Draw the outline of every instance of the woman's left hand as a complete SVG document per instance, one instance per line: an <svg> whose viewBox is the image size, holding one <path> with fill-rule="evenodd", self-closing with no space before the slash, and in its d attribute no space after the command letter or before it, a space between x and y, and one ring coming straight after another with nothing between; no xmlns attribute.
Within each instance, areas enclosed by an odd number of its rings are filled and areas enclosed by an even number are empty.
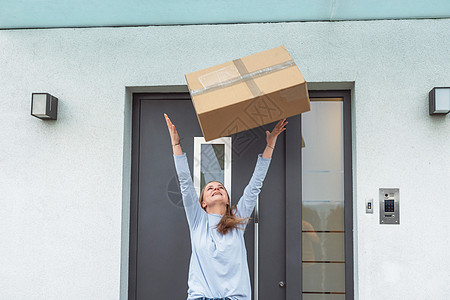
<svg viewBox="0 0 450 300"><path fill-rule="evenodd" d="M266 131L266 138L267 144L273 148L275 145L278 135L286 129L285 127L288 122L287 123L286 118L280 120L277 124L272 131L273 132Z"/></svg>

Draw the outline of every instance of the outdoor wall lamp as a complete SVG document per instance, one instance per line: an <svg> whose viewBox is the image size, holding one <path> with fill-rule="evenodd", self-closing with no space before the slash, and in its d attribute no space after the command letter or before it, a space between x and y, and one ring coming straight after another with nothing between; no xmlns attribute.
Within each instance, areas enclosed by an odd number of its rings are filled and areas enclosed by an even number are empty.
<svg viewBox="0 0 450 300"><path fill-rule="evenodd" d="M441 114L448 114L450 111L450 87L434 87L429 93L429 113L430 115Z"/></svg>
<svg viewBox="0 0 450 300"><path fill-rule="evenodd" d="M58 99L55 97L47 93L32 93L31 114L36 117L45 120L57 120L57 115Z"/></svg>

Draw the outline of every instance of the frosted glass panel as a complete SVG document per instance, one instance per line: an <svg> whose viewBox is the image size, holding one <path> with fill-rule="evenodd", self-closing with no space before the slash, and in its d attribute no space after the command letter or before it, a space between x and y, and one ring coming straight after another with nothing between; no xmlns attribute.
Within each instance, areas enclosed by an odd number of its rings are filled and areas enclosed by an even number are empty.
<svg viewBox="0 0 450 300"><path fill-rule="evenodd" d="M303 185L304 189L303 196L303 202L319 201L342 202L344 199L343 183L344 179L344 175L342 171L338 171L332 172L331 171L313 172L303 171Z"/></svg>
<svg viewBox="0 0 450 300"><path fill-rule="evenodd" d="M345 292L345 263L303 263L303 292Z"/></svg>
<svg viewBox="0 0 450 300"><path fill-rule="evenodd" d="M303 294L303 296L302 300L345 300L345 295L341 294L336 295L330 294L324 294L320 295L314 294Z"/></svg>
<svg viewBox="0 0 450 300"><path fill-rule="evenodd" d="M344 193L343 128L343 101L311 101L311 112L302 114L302 134L307 145L302 151L302 263L303 299L316 300L322 299L326 300L345 299L345 290L345 247L344 224Z"/></svg>
<svg viewBox="0 0 450 300"><path fill-rule="evenodd" d="M303 168L303 172L314 171L323 171L328 170L339 171L343 170L343 101L311 101L311 111L302 114L302 134L306 143L306 147L302 151L303 161L302 159Z"/></svg>
<svg viewBox="0 0 450 300"><path fill-rule="evenodd" d="M344 231L344 202L320 202L306 203L304 202L302 206L302 214L303 220L311 224L315 231Z"/></svg>
<svg viewBox="0 0 450 300"><path fill-rule="evenodd" d="M303 262L310 261L330 261L335 262L337 261L344 262L345 260L344 243L344 233L326 233L314 232L308 231L309 228L303 224L303 231L302 240L303 250L302 254L303 258Z"/></svg>

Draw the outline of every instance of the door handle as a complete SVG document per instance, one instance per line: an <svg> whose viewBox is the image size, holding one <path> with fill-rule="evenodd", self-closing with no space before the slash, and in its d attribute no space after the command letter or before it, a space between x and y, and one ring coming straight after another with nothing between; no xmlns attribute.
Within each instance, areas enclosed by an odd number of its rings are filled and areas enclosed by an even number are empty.
<svg viewBox="0 0 450 300"><path fill-rule="evenodd" d="M284 287L285 286L285 282L284 281L280 281L279 284L280 287Z"/></svg>

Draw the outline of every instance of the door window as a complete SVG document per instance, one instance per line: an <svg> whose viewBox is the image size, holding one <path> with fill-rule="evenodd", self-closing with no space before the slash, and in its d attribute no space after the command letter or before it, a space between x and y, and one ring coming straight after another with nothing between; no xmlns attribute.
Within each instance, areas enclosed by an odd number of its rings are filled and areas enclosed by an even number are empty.
<svg viewBox="0 0 450 300"><path fill-rule="evenodd" d="M231 137L225 137L206 142L203 137L194 137L194 185L198 194L200 194L201 189L210 181L217 181L222 182L230 195L231 195Z"/></svg>

